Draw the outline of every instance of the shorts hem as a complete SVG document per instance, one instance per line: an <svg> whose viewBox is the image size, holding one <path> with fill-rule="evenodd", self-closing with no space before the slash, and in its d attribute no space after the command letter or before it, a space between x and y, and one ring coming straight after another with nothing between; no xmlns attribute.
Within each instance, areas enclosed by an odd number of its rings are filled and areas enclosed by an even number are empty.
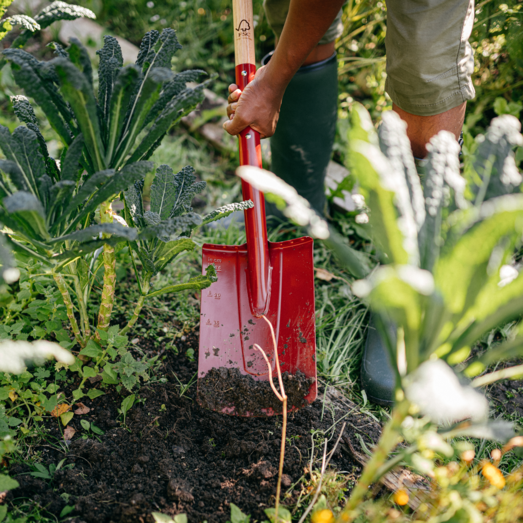
<svg viewBox="0 0 523 523"><path fill-rule="evenodd" d="M452 109L460 105L465 102L474 98L475 93L471 93L468 89L457 90L451 95L442 100L434 103L418 104L399 100L398 97L387 89L388 92L394 104L403 110L411 114L419 116L432 116L440 114Z"/></svg>

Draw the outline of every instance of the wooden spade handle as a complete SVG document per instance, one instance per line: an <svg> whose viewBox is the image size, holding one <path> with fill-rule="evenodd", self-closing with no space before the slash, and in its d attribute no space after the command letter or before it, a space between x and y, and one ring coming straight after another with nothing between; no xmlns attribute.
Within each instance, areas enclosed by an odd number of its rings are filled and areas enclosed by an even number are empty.
<svg viewBox="0 0 523 523"><path fill-rule="evenodd" d="M235 40L235 65L246 64L255 64L254 28L253 9L252 0L233 0L233 13Z"/></svg>
<svg viewBox="0 0 523 523"><path fill-rule="evenodd" d="M248 284L248 292L252 314L257 317L265 314L269 305L270 289L270 267L264 196L261 192L242 180L242 192L244 200L252 200L254 204L253 208L244 211L247 242L248 268L247 280ZM235 66L236 83L242 92L256 74L254 38L254 26L252 0L233 0L233 6L235 54ZM259 133L248 127L239 134L240 164L262 167L260 137Z"/></svg>

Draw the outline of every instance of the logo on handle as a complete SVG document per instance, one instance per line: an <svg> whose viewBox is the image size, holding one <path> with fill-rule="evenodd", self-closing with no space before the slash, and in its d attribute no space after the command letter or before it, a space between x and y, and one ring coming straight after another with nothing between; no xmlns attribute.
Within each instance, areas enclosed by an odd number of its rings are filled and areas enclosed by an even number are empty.
<svg viewBox="0 0 523 523"><path fill-rule="evenodd" d="M251 39L250 32L251 28L250 24L246 19L242 19L239 24L238 28L235 29L238 33L238 38L244 38Z"/></svg>

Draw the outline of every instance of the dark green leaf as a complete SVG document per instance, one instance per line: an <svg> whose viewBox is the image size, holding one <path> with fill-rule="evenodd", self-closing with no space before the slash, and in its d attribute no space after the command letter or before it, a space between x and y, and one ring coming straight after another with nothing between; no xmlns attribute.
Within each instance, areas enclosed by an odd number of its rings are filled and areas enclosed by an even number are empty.
<svg viewBox="0 0 523 523"><path fill-rule="evenodd" d="M59 238L51 239L52 243L68 241L76 241L81 242L91 240L97 237L102 233L109 234L131 241L135 240L137 236L137 229L126 227L117 222L113 222L111 223L105 223L94 225Z"/></svg>
<svg viewBox="0 0 523 523"><path fill-rule="evenodd" d="M407 252L405 248L405 238L397 223L398 214L394 204L395 200L395 193L384 186L382 182L390 172L391 168L386 159L376 145L376 138L370 130L374 131L373 124L367 111L360 105L356 104L351 115L351 124L349 140L350 145L349 154L349 169L357 177L361 187L361 192L365 198L366 206L372 210L369 217L373 240L380 251L386 255L389 262L405 264L418 253L415 246Z"/></svg>
<svg viewBox="0 0 523 523"><path fill-rule="evenodd" d="M46 173L44 160L41 154L36 136L34 132L25 127L17 127L11 136L7 128L0 125L0 147L7 159L16 164L22 176L21 178L13 177L12 181L20 190L24 190L32 193L35 197L39 197L38 184L39 179ZM14 170L11 175L17 174Z"/></svg>
<svg viewBox="0 0 523 523"><path fill-rule="evenodd" d="M152 186L151 184L151 211L158 214L161 220L169 218L170 214L174 207L177 196L177 186L175 183L173 170L168 165L162 165L158 167Z"/></svg>
<svg viewBox="0 0 523 523"><path fill-rule="evenodd" d="M31 124L38 125L38 121L31 105L26 97L22 95L16 95L11 97L11 101L16 115L20 121L27 124Z"/></svg>
<svg viewBox="0 0 523 523"><path fill-rule="evenodd" d="M83 17L93 19L97 18L91 10L74 4L70 4L60 1L55 1L45 8L35 17L35 21L39 23L42 28L46 28L54 22L61 20L74 20Z"/></svg>
<svg viewBox="0 0 523 523"><path fill-rule="evenodd" d="M168 28L163 30L159 38L155 43L154 48L155 56L151 61L151 54L148 55L144 63L144 67L149 66L151 68L161 67L170 69L172 58L177 50L182 48L178 41L175 30Z"/></svg>
<svg viewBox="0 0 523 523"><path fill-rule="evenodd" d="M57 42L51 42L46 46L51 48L55 50L55 55L61 57L65 58L69 58L68 54L62 46L62 45Z"/></svg>
<svg viewBox="0 0 523 523"><path fill-rule="evenodd" d="M135 161L149 157L151 149L158 147L159 141L171 127L174 124L184 116L193 110L204 99L203 88L203 84L193 89L186 89L167 104L165 108L155 122L138 147L133 153L128 161L129 162Z"/></svg>
<svg viewBox="0 0 523 523"><path fill-rule="evenodd" d="M120 69L123 65L123 60L121 48L116 38L106 35L104 38L104 44L102 49L98 50L97 54L100 58L98 73L99 80L98 101L103 113L105 120L108 116L111 98L115 81Z"/></svg>
<svg viewBox="0 0 523 523"><path fill-rule="evenodd" d="M146 74L137 94L131 104L130 112L127 117L123 134L118 149L115 160L115 165L124 161L127 155L131 150L135 144L136 138L142 129L147 116L159 96L163 84L172 78L172 72L168 69L159 67L149 70Z"/></svg>
<svg viewBox="0 0 523 523"><path fill-rule="evenodd" d="M201 290L207 288L217 280L216 272L213 265L209 265L206 269L206 275L202 275L192 278L188 282L181 284L167 286L161 289L152 292L147 295L148 298L169 293L176 293L185 290Z"/></svg>
<svg viewBox="0 0 523 523"><path fill-rule="evenodd" d="M25 187L22 173L18 166L15 162L7 160L0 160L0 171L4 173L4 181L0 183L0 197L8 195L15 191L13 189L22 189Z"/></svg>
<svg viewBox="0 0 523 523"><path fill-rule="evenodd" d="M78 39L74 37L70 37L70 45L68 49L68 55L71 62L81 71L82 71L87 81L92 88L93 84L93 73L92 66L89 55L86 49Z"/></svg>
<svg viewBox="0 0 523 523"><path fill-rule="evenodd" d="M45 214L41 203L30 193L23 191L19 191L3 200L3 204L11 217L28 225L36 237L46 238L47 234L45 222Z"/></svg>
<svg viewBox="0 0 523 523"><path fill-rule="evenodd" d="M65 99L69 102L74 112L83 136L94 166L97 171L102 171L105 167L105 153L101 138L96 102L93 94L92 87L80 70L75 67L71 62L63 58L56 58L49 63L54 65L57 74L60 80L61 85L61 89Z"/></svg>
<svg viewBox="0 0 523 523"><path fill-rule="evenodd" d="M126 114L127 114L134 87L141 73L137 67L133 66L127 66L119 70L118 75L114 83L110 104L106 117L108 120L107 143L106 160L108 165L113 166L114 164L113 157L120 139Z"/></svg>
<svg viewBox="0 0 523 523"><path fill-rule="evenodd" d="M69 125L74 128L74 119L65 101L58 91L55 84L56 76L52 68L46 63L39 62L29 54L19 49L5 49L3 53L11 63L13 74L17 84L26 91L27 96L32 97L45 113L52 127L58 134L65 144L69 144L73 138Z"/></svg>
<svg viewBox="0 0 523 523"><path fill-rule="evenodd" d="M84 216L94 211L98 205L120 193L127 190L129 186L140 180L143 180L148 172L153 168L154 164L151 162L134 162L136 163L126 165L120 170L112 175L103 186L98 189L98 190L83 208L80 213L71 224L73 226Z"/></svg>
<svg viewBox="0 0 523 523"><path fill-rule="evenodd" d="M176 217L188 212L192 211L191 203L194 196L202 191L206 187L206 182L196 182L196 177L194 173L194 169L190 166L186 166L174 176L174 184L176 187L176 197L174 201L174 205L170 213L170 217Z"/></svg>
<svg viewBox="0 0 523 523"><path fill-rule="evenodd" d="M79 206L83 204L86 199L96 192L96 189L107 183L107 180L114 176L114 169L109 169L95 173L90 177L87 180L84 184L80 186L78 192L66 208L62 216L59 220L58 223L62 222L65 218Z"/></svg>
<svg viewBox="0 0 523 523"><path fill-rule="evenodd" d="M143 216L146 225L151 226L159 225L161 221L161 218L159 214L155 212L150 211L146 211Z"/></svg>
<svg viewBox="0 0 523 523"><path fill-rule="evenodd" d="M61 165L61 180L70 180L76 182L78 182L81 173L80 168L80 159L81 159L84 146L83 134L79 134L69 146Z"/></svg>
<svg viewBox="0 0 523 523"><path fill-rule="evenodd" d="M201 225L202 221L201 217L194 213L188 213L184 215L176 217L160 222L160 224L146 227L139 235L139 239L148 239L157 238L164 242L170 242L189 235L191 230Z"/></svg>
<svg viewBox="0 0 523 523"><path fill-rule="evenodd" d="M143 224L142 220L144 212L143 209L142 196L143 182L138 181L131 185L128 189L124 194L125 203L134 222L138 226L142 226Z"/></svg>
<svg viewBox="0 0 523 523"><path fill-rule="evenodd" d="M140 46L139 53L137 58L136 65L141 69L143 69L146 59L153 51L154 46L159 37L159 31L153 30L146 33L143 38Z"/></svg>
<svg viewBox="0 0 523 523"><path fill-rule="evenodd" d="M40 150L45 162L47 174L54 180L58 180L58 171L55 162L49 156L47 146L43 136L40 131L37 120L32 107L26 97L22 95L15 96L12 96L11 99L15 113L21 122L25 123L29 129L35 133L39 144Z"/></svg>
<svg viewBox="0 0 523 523"><path fill-rule="evenodd" d="M176 74L173 79L166 83L163 87L159 98L151 109L144 123L144 128L155 119L164 109L168 103L185 89L188 82L196 82L205 72L201 70L189 70Z"/></svg>

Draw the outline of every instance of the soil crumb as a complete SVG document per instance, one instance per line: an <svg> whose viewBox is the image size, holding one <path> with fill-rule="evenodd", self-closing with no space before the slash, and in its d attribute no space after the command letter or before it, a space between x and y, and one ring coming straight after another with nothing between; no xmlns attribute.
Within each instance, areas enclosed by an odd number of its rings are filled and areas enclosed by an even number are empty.
<svg viewBox="0 0 523 523"><path fill-rule="evenodd" d="M264 381L258 381L247 375L242 375L238 368L229 368L221 367L211 369L204 378L199 381L198 392L198 401L205 408L212 410L220 410L224 408L234 408L233 414L243 416L247 415L256 416L267 415L267 409L272 409L273 413L282 413L282 403L275 395L268 380ZM288 408L300 408L307 405L306 397L311 386L314 382L314 378L308 378L299 370L296 374L292 375L287 372L282 374L283 385L288 399ZM278 377L274 376L273 381L277 391L279 390Z"/></svg>

